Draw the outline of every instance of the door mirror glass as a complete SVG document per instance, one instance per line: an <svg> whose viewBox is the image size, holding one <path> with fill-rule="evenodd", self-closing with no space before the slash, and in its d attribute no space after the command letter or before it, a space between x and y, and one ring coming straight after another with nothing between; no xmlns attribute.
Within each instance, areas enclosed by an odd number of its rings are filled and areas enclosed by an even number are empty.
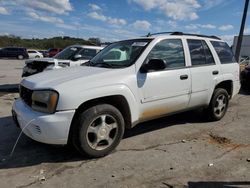
<svg viewBox="0 0 250 188"><path fill-rule="evenodd" d="M164 60L160 59L150 59L147 63L143 64L140 70L143 74L144 73L151 71L155 71L164 70L166 67L166 62Z"/></svg>

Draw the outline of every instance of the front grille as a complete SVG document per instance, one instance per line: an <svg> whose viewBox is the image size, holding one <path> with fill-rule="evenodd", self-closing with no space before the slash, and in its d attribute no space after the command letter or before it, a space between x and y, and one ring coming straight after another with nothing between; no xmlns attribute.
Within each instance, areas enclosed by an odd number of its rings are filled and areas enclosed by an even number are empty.
<svg viewBox="0 0 250 188"><path fill-rule="evenodd" d="M32 104L32 95L33 91L29 89L24 87L24 86L21 85L20 88L20 96L23 101L29 106L33 105Z"/></svg>

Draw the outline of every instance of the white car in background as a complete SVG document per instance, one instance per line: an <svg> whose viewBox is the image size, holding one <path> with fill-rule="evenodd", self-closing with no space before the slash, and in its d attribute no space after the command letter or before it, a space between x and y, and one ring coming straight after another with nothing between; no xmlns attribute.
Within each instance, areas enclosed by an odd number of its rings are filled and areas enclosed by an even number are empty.
<svg viewBox="0 0 250 188"><path fill-rule="evenodd" d="M85 63L94 57L97 53L103 49L103 47L97 46L77 45L73 45L66 48L62 51L57 54L52 58L31 59L26 61L23 70L22 77L26 77L35 74L45 71L63 68L66 67L76 66L80 66L81 64Z"/></svg>
<svg viewBox="0 0 250 188"><path fill-rule="evenodd" d="M29 56L30 59L39 58L43 58L43 54L36 50L30 49L28 49L27 52Z"/></svg>

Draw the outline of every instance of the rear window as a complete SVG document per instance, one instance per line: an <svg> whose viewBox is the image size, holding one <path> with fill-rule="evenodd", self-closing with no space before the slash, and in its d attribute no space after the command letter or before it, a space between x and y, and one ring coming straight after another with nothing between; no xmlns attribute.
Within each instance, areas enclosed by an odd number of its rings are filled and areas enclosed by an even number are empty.
<svg viewBox="0 0 250 188"><path fill-rule="evenodd" d="M32 51L28 50L28 53L36 53L36 51Z"/></svg>
<svg viewBox="0 0 250 188"><path fill-rule="evenodd" d="M227 43L223 42L215 41L211 41L212 44L221 62L221 64L233 63L236 62L232 51L230 47L229 47Z"/></svg>

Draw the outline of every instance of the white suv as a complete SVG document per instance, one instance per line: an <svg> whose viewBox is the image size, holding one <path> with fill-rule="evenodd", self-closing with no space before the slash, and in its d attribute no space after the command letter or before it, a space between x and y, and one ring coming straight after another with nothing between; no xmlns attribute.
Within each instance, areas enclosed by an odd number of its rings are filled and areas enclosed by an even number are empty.
<svg viewBox="0 0 250 188"><path fill-rule="evenodd" d="M80 66L81 64L85 63L92 58L100 51L104 48L99 46L78 45L73 45L66 48L62 51L57 54L52 58L31 59L25 61L25 65L23 69L22 77L26 77L32 75L45 71L63 68L66 67L76 66ZM29 51L28 52L30 55Z"/></svg>
<svg viewBox="0 0 250 188"><path fill-rule="evenodd" d="M235 61L231 50L228 45L217 37L177 33L156 35L117 42L110 45L104 49L85 66L49 71L23 79L20 86L20 98L15 101L13 107L13 117L26 135L37 141L50 144L63 144L72 143L82 153L92 157L98 157L106 155L116 148L123 136L125 128L131 128L141 122L196 108L205 108L207 115L213 120L220 120L226 113L229 100L237 94L240 88L239 73L239 64Z"/></svg>

